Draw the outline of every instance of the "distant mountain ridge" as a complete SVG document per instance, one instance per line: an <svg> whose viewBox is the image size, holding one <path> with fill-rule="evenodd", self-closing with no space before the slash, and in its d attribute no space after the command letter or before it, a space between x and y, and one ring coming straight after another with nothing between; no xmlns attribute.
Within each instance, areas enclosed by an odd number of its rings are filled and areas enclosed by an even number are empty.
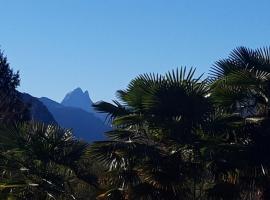
<svg viewBox="0 0 270 200"><path fill-rule="evenodd" d="M111 130L111 127L105 123L105 116L96 112L92 106L93 102L89 96L88 91L83 92L81 88L76 88L65 96L61 103L56 102L51 99L44 97L38 99L46 106L57 122L61 127L68 128L72 128L75 136L78 138L90 141L102 140L105 139L104 132Z"/></svg>
<svg viewBox="0 0 270 200"><path fill-rule="evenodd" d="M105 121L107 115L103 113L99 113L95 111L92 105L93 105L93 101L91 99L87 90L83 92L83 90L79 87L78 87L65 95L65 96L61 103L64 106L70 107L79 108L83 110L93 114L97 117L103 121Z"/></svg>
<svg viewBox="0 0 270 200"><path fill-rule="evenodd" d="M20 96L22 100L27 107L29 107L29 110L30 120L41 122L48 124L57 124L57 123L50 111L47 108L43 103L39 101L39 99L30 95L26 93L20 93Z"/></svg>
<svg viewBox="0 0 270 200"><path fill-rule="evenodd" d="M75 137L79 139L85 140L89 142L93 141L104 140L105 138L104 133L112 128L105 122L105 118L94 110L92 106L93 103L89 96L88 91L83 92L81 88L77 88L71 92L67 94L61 103L56 102L46 97L37 98L30 95L26 93L20 93L21 99L29 108L30 119L34 121L41 122L48 124L57 124L64 128L72 129Z"/></svg>

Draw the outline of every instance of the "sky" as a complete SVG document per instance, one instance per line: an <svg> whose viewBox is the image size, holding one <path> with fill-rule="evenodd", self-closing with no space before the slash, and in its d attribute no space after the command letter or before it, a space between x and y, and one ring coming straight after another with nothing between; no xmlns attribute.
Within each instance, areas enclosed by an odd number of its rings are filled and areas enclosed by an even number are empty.
<svg viewBox="0 0 270 200"><path fill-rule="evenodd" d="M48 0L44 1L30 0L0 0L0 47L7 57L13 70L19 70L21 79L20 91L29 93L37 97L45 96L57 101L61 101L66 93L78 87L88 91L93 101L105 100L109 101L115 98L115 92L120 89L125 89L130 80L140 74L152 72L163 73L182 66L197 67L197 75L203 73L207 74L215 61L227 57L230 51L239 46L244 46L252 48L256 48L270 45L270 0L146 0Z"/></svg>

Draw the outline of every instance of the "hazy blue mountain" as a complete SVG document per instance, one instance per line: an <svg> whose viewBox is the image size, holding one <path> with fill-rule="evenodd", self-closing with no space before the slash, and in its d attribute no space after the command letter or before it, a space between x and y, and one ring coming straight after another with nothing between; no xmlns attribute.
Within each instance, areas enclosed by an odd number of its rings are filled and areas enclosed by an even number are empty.
<svg viewBox="0 0 270 200"><path fill-rule="evenodd" d="M77 88L67 94L66 95L62 101L61 104L65 106L71 107L80 108L95 115L97 117L103 121L105 120L107 115L105 114L96 112L92 106L93 102L91 99L87 90L84 93L80 87Z"/></svg>
<svg viewBox="0 0 270 200"><path fill-rule="evenodd" d="M21 98L24 103L29 107L30 112L30 116L31 120L32 120L45 123L48 124L57 124L57 123L53 116L47 108L43 103L39 101L39 99L30 95L26 93L20 93Z"/></svg>
<svg viewBox="0 0 270 200"><path fill-rule="evenodd" d="M39 99L48 109L52 114L57 122L61 127L68 128L72 128L75 136L78 138L83 139L89 141L93 141L105 139L104 132L110 130L110 127L92 113L86 111L81 108L76 107L75 104L71 104L67 103L68 102L72 102L73 94L69 93L71 94L66 99L70 99L63 105L45 97ZM89 103L89 99L87 100L87 96L89 97L88 93L84 93L78 89L75 94L81 95L82 100L80 106L84 105L86 99L88 103ZM82 93L87 95L82 95Z"/></svg>
<svg viewBox="0 0 270 200"><path fill-rule="evenodd" d="M92 104L93 104L92 100L90 99L88 91L83 92L81 88L77 88L67 94L62 101L61 104L65 106L72 107L80 108L84 110L89 112L93 112Z"/></svg>

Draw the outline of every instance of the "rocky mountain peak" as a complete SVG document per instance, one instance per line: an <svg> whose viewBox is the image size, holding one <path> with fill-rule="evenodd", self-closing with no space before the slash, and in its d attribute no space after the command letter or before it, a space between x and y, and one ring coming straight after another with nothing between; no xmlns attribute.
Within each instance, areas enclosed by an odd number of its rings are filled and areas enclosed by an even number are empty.
<svg viewBox="0 0 270 200"><path fill-rule="evenodd" d="M65 106L72 107L80 108L86 111L91 112L93 111L92 105L93 103L91 99L87 90L84 93L83 90L79 87L75 89L67 94L66 95L62 101L61 104Z"/></svg>

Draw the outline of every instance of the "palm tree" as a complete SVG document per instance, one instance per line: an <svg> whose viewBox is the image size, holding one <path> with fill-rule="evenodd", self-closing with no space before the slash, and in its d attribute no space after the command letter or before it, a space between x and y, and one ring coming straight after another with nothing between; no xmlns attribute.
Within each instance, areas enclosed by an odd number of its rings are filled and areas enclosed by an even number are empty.
<svg viewBox="0 0 270 200"><path fill-rule="evenodd" d="M215 109L209 96L209 88L205 79L194 77L195 69L186 70L186 67L179 70L169 72L164 75L154 74L147 74L141 75L131 81L126 90L121 90L117 92L118 101L113 101L113 103L101 102L95 105L96 109L101 112L107 113L113 125L113 130L108 133L109 141L96 142L92 145L90 153L91 157L103 164L107 169L107 173L102 179L106 186L105 191L98 197L101 199L197 199L201 198L206 194L202 191L209 186L202 181L204 175L203 164L200 151L204 134L204 130L209 129L213 113Z"/></svg>
<svg viewBox="0 0 270 200"><path fill-rule="evenodd" d="M84 180L81 179L82 174L82 170L79 164L82 156L88 144L75 140L71 132L53 125L46 125L38 123L26 123L13 126L9 126L1 125L0 130L0 168L1 174L0 191L1 199L9 198L20 199L73 199L78 198L79 194L74 191L74 187L78 190L80 185L91 189L89 184L86 184L85 179L94 183L95 179L90 173L84 173Z"/></svg>
<svg viewBox="0 0 270 200"><path fill-rule="evenodd" d="M236 181L243 199L257 199L255 198L269 199L270 190L270 181L268 172L270 168L268 154L269 156L269 138L269 114L270 106L269 102L270 94L270 48L250 49L244 47L240 47L232 51L228 58L218 61L212 69L211 77L212 83L212 97L217 105L229 112L239 116L245 121L245 129L241 135L239 131L234 134L234 141L233 146L241 146L241 154L229 155L236 158L232 169L237 172ZM237 150L232 152L240 152L240 149Z"/></svg>
<svg viewBox="0 0 270 200"><path fill-rule="evenodd" d="M270 83L270 48L255 49L255 50L243 47L239 47L230 54L229 58L218 61L212 69L211 78L214 80L213 87L215 91L214 94L217 101L222 104L222 106L229 108L246 116L268 116L269 105L268 101L270 93L269 89Z"/></svg>
<svg viewBox="0 0 270 200"><path fill-rule="evenodd" d="M185 68L167 73L163 76L156 74L144 74L131 81L126 90L117 91L118 102L113 100L113 104L106 102L100 102L95 106L98 111L107 113L114 127L113 131L108 132L109 141L97 142L91 147L91 156L103 164L109 170L102 180L108 188L100 197L106 199L121 198L126 199L238 199L248 194L253 200L262 189L264 178L260 178L261 185L251 190L251 186L254 182L254 176L247 176L258 172L258 169L264 168L265 164L256 159L258 150L254 151L255 146L251 143L261 144L260 137L255 139L255 132L261 131L261 125L254 124L251 117L251 113L261 108L261 103L250 109L250 104L255 101L250 95L254 93L254 98L258 96L254 89L249 89L246 84L232 84L236 77L242 78L242 71L237 75L234 65L231 79L226 75L222 76L221 63L226 61L220 61L212 71L213 75L208 79L194 78L195 70L191 69L187 73ZM253 151L253 160L247 156ZM264 174L257 174L257 178Z"/></svg>

